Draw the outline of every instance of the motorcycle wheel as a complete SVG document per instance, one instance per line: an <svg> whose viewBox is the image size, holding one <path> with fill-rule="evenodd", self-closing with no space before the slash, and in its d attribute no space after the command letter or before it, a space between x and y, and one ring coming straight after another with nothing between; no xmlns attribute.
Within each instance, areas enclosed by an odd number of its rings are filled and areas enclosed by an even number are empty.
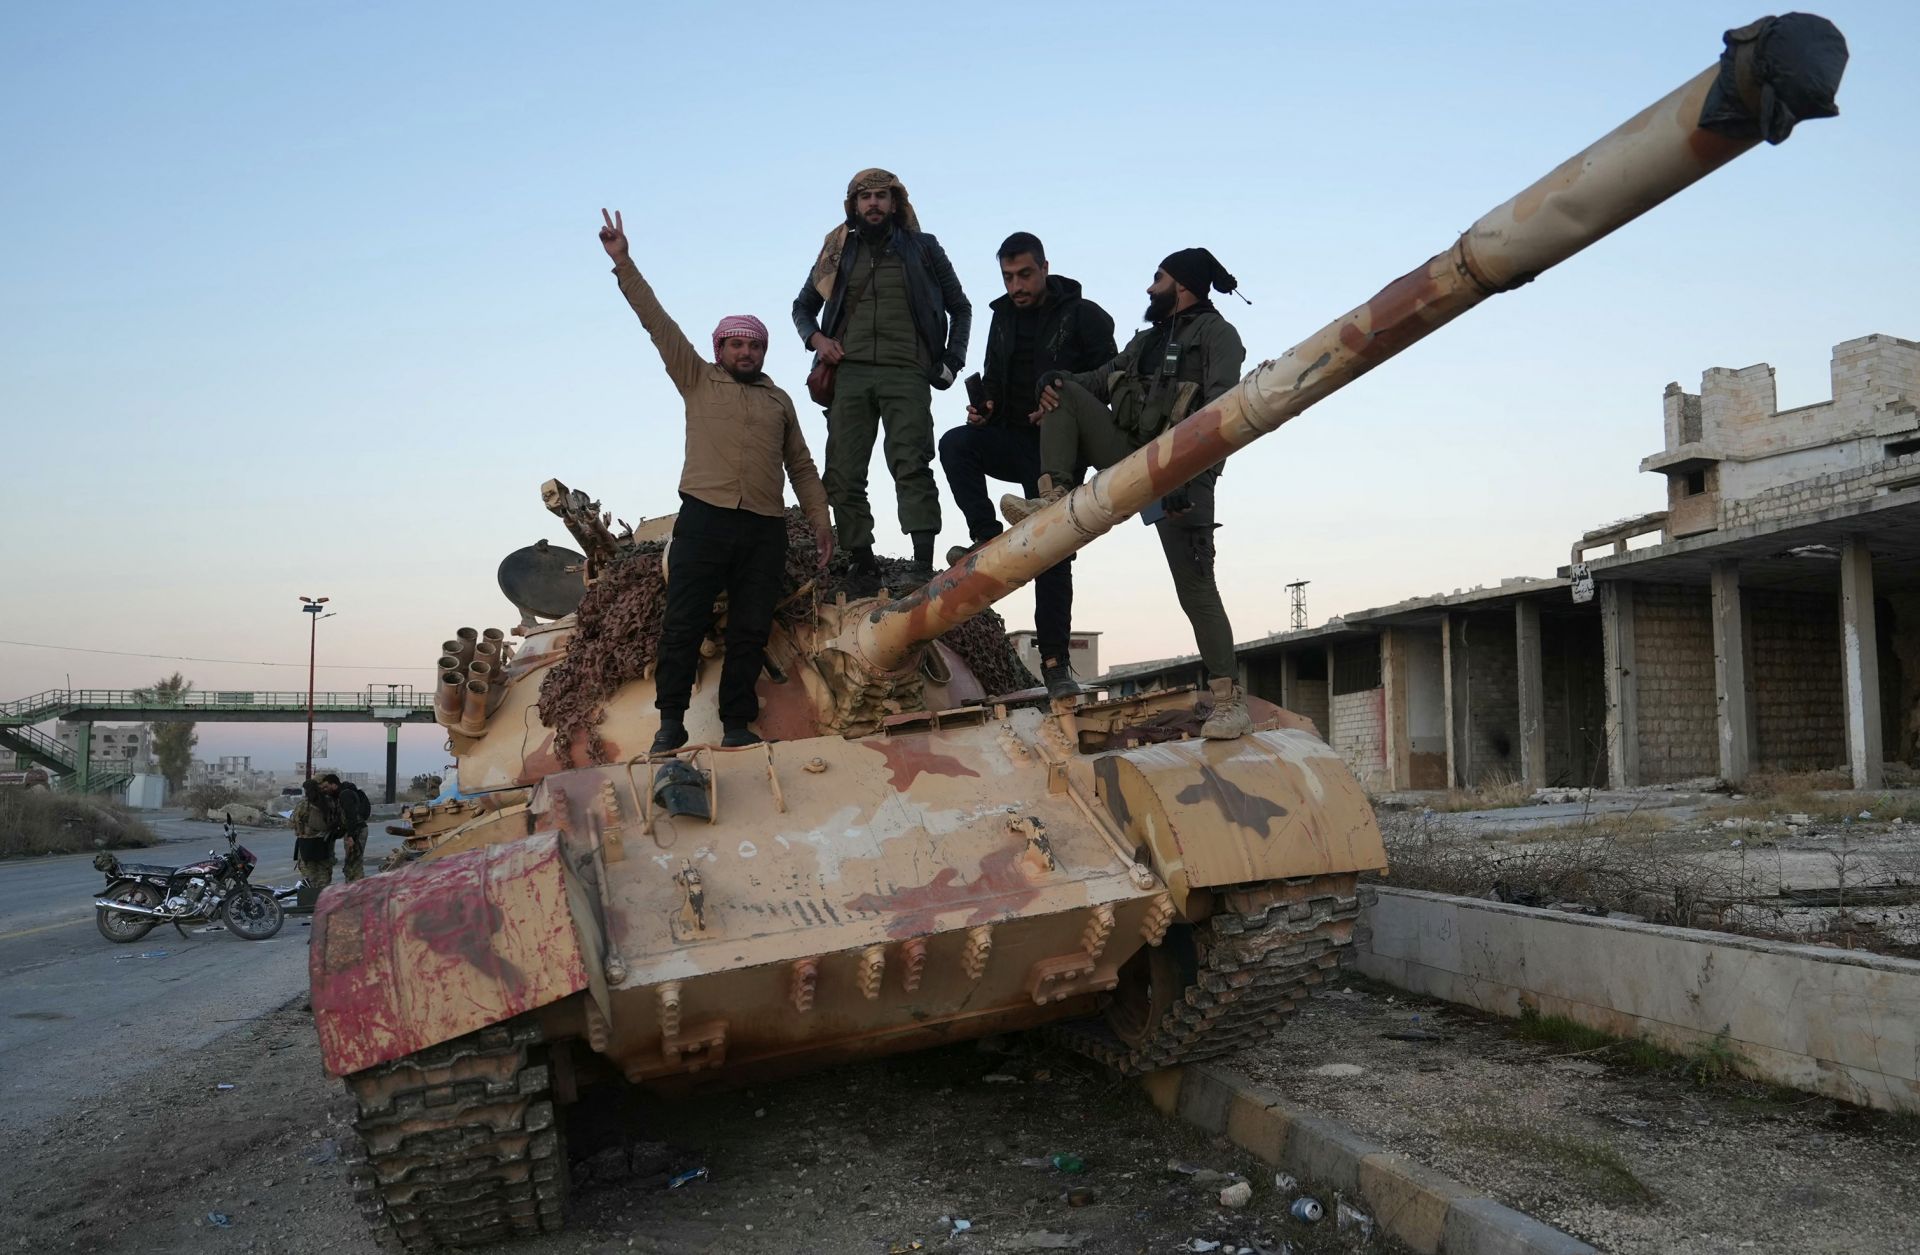
<svg viewBox="0 0 1920 1255"><path fill-rule="evenodd" d="M146 936L161 921L99 907L96 913L97 927L104 938L116 943L133 943ZM157 907L161 900L159 892L150 886L134 882L122 882L111 887L102 895L115 901L148 907Z"/></svg>
<svg viewBox="0 0 1920 1255"><path fill-rule="evenodd" d="M279 932L284 922L284 911L280 904L268 890L250 888L229 898L221 913L230 931L245 940L258 941L269 939Z"/></svg>

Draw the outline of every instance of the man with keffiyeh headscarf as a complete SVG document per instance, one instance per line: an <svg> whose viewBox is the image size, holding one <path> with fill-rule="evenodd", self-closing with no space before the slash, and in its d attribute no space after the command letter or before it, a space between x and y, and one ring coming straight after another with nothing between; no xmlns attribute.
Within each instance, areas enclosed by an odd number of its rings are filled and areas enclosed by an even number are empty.
<svg viewBox="0 0 1920 1255"><path fill-rule="evenodd" d="M814 529L820 567L824 568L834 549L826 496L788 396L762 373L768 338L764 324L751 314L723 317L712 334L712 360L701 354L674 323L632 261L622 219L604 212L600 237L621 291L650 335L685 406L685 459L679 485L682 506L674 523L667 600L654 675L660 724L650 752L677 750L689 739L684 718L716 599L723 591L729 600L718 696L724 746L745 746L761 740L749 727L758 714L757 683L787 560L784 479L791 479L802 509Z"/></svg>
<svg viewBox="0 0 1920 1255"><path fill-rule="evenodd" d="M885 424L884 457L895 483L900 525L912 538L915 563L929 579L941 512L932 466L935 451L929 387L947 389L964 366L972 310L949 260L934 235L922 232L904 186L890 171L871 168L858 173L848 184L843 221L830 231L793 306L794 326L818 362L835 367L823 482L834 512L840 547L849 554L861 579L877 589L879 568L873 550L874 522L866 494L872 446Z"/></svg>

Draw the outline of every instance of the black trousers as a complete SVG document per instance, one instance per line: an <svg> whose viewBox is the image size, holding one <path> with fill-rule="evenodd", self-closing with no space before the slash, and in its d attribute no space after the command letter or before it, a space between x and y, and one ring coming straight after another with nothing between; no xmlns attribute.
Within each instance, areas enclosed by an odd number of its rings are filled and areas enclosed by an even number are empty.
<svg viewBox="0 0 1920 1255"><path fill-rule="evenodd" d="M683 495L668 559L668 595L656 668L656 706L663 716L683 717L698 667L700 644L712 622L714 602L723 591L728 597L725 651L719 688L719 712L724 723L748 723L758 715L756 688L781 584L788 543L784 519L760 515L746 510L717 507Z"/></svg>
<svg viewBox="0 0 1920 1255"><path fill-rule="evenodd" d="M954 498L966 520L972 543L991 539L1003 530L986 487L988 478L1018 484L1029 498L1038 495L1037 481L1040 473L1039 427L1029 424L1016 428L987 424L957 426L944 433L939 442L940 461ZM1068 662L1073 594L1071 557L1044 572L1035 581L1036 643L1042 658Z"/></svg>

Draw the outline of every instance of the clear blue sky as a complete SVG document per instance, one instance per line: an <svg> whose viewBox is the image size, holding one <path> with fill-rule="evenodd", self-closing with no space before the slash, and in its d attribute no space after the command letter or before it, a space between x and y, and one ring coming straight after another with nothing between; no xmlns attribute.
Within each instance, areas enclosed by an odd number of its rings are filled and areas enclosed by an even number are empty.
<svg viewBox="0 0 1920 1255"><path fill-rule="evenodd" d="M429 683L436 644L458 624L509 625L492 573L505 551L560 531L538 505L538 483L556 474L629 519L673 509L682 416L650 346L617 294L594 236L601 205L623 208L638 262L696 342L726 312L755 311L776 331L768 369L797 395L807 362L786 313L854 170L875 163L899 173L983 315L969 360L978 367L999 239L1025 228L1128 329L1159 257L1193 243L1213 248L1256 304L1224 304L1256 360L1272 356L1442 247L1478 215L1714 59L1722 30L1759 16L1754 4L1008 5L823 9L780 5L89 4L8 6L0 17L0 392L8 509L3 637L103 649L304 664L300 592L333 596L341 613L321 625L322 684ZM1489 304L1232 461L1222 487L1221 579L1240 639L1283 625L1286 581L1309 578L1312 618L1513 575L1550 573L1582 529L1662 503L1661 483L1634 466L1660 445L1660 389L1711 367L1774 363L1783 407L1825 398L1829 346L1872 331L1920 337L1914 304L1918 5L1826 4L1854 50L1837 120L1809 124L1784 147L1756 152L1536 284ZM1191 650L1151 536L1131 524L1078 563L1077 624L1104 631L1107 663ZM0 645L0 699L54 686L140 684L172 663ZM247 752L291 763L297 737L245 727L202 727L202 753ZM204 687L299 687L300 668L180 663ZM374 767L379 730L334 730L337 765ZM403 735L408 771L443 760L431 729ZM891 496L876 460L876 509L891 547ZM937 427L960 421L959 390L935 396ZM816 457L826 438L818 410L802 407ZM951 508L942 543L964 538Z"/></svg>

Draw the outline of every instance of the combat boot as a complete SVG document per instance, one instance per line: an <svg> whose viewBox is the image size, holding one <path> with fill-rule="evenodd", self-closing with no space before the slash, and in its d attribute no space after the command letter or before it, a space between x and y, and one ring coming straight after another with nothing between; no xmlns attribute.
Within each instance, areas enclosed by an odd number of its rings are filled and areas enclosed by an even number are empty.
<svg viewBox="0 0 1920 1255"><path fill-rule="evenodd" d="M1070 664L1062 660L1042 658L1042 680L1051 699L1068 699L1080 696L1084 690L1073 676Z"/></svg>
<svg viewBox="0 0 1920 1255"><path fill-rule="evenodd" d="M1208 739L1237 739L1253 729L1243 690L1237 682L1228 677L1215 677L1208 680L1208 688L1213 698L1213 709L1201 727L1201 735Z"/></svg>
<svg viewBox="0 0 1920 1255"><path fill-rule="evenodd" d="M721 744L725 747L744 747L761 743L762 738L752 731L747 723L729 721L724 724L724 732Z"/></svg>
<svg viewBox="0 0 1920 1255"><path fill-rule="evenodd" d="M688 732L681 717L663 715L649 752L655 754L672 752L685 745L688 739Z"/></svg>
<svg viewBox="0 0 1920 1255"><path fill-rule="evenodd" d="M954 545L950 547L945 556L947 564L949 568L960 565L966 558L976 552L988 543L994 536L974 541L968 545Z"/></svg>
<svg viewBox="0 0 1920 1255"><path fill-rule="evenodd" d="M846 583L848 592L856 598L871 597L880 592L881 576L878 560L871 545L855 547L850 552L850 570Z"/></svg>
<svg viewBox="0 0 1920 1255"><path fill-rule="evenodd" d="M1064 498L1068 489L1054 486L1051 476L1042 474L1038 481L1039 495L1033 498L1026 498L1011 494L1004 495L1000 502L1001 513L1010 524L1015 524Z"/></svg>
<svg viewBox="0 0 1920 1255"><path fill-rule="evenodd" d="M932 564L936 533L929 531L917 531L910 534L912 540L914 555L910 573L912 578L923 584L933 579L934 572Z"/></svg>

